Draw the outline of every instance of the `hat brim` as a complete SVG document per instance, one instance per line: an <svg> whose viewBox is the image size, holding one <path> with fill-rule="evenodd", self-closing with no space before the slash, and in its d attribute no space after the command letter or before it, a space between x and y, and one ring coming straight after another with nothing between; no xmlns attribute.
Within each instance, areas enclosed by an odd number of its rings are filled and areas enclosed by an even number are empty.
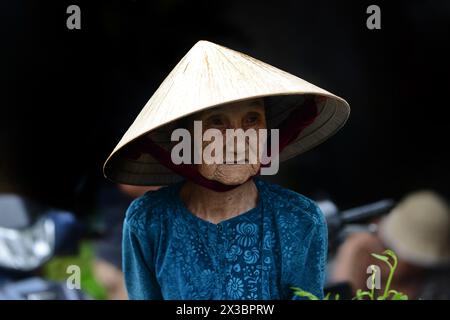
<svg viewBox="0 0 450 320"><path fill-rule="evenodd" d="M384 245L395 252L399 258L414 265L426 268L438 268L450 266L450 248L448 245L445 252L441 252L437 254L431 250L420 250L417 245L411 242L407 239L403 239L401 235L394 224L390 223L388 217L385 217L379 224L378 233Z"/></svg>
<svg viewBox="0 0 450 320"><path fill-rule="evenodd" d="M129 157L128 149L136 140L143 139L150 134L153 140L166 148L170 148L170 135L177 122L181 119L195 113L227 104L259 98L265 98L267 122L268 128L277 128L289 115L295 108L301 105L305 95L311 95L323 97L323 102L318 105L318 114L313 123L304 129L299 136L283 149L280 155L280 163L312 149L334 135L346 122L350 113L350 107L346 101L325 91L319 93L315 91L307 92L283 92L265 95L257 95L229 101L199 109L194 112L177 117L168 123L164 123L156 127L141 133L128 141L122 140L106 161L104 167L104 176L115 182L124 184L149 186L156 185L165 185L177 182L183 178L165 167L148 154L143 153L138 157Z"/></svg>

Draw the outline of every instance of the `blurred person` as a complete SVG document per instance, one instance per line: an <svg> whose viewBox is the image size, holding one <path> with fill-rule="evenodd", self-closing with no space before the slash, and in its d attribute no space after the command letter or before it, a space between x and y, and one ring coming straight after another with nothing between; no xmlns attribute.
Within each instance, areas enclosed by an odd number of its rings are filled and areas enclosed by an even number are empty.
<svg viewBox="0 0 450 320"><path fill-rule="evenodd" d="M108 299L113 300L124 300L128 299L125 287L122 269L122 234L123 222L126 209L133 199L137 198L149 191L155 191L161 187L155 186L135 186L120 184L114 184L101 188L99 199L99 209L103 226L105 231L100 239L95 241L95 260L93 264L94 275L96 279L106 290Z"/></svg>
<svg viewBox="0 0 450 320"><path fill-rule="evenodd" d="M386 265L372 257L370 253L380 253L387 249L393 250L398 257L398 264L393 279L391 288L404 293L411 299L450 299L450 209L446 200L434 192L425 190L415 192L404 198L386 217L381 220L376 234L366 233L356 233L349 236L339 249L332 272L331 280L337 282L349 282L356 293L357 289L367 290L367 280L370 276L366 269L372 264L380 267L382 290L386 281L389 271Z"/></svg>

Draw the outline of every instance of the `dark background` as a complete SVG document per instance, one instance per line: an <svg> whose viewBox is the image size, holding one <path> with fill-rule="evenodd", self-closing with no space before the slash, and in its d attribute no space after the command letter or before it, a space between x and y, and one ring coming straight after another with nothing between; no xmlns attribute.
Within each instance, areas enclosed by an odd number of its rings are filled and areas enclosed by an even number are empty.
<svg viewBox="0 0 450 320"><path fill-rule="evenodd" d="M88 212L99 186L107 183L102 176L102 165L107 156L163 79L185 53L200 39L206 39L246 53L301 77L346 99L352 107L352 114L345 128L325 144L281 166L279 175L271 179L310 197L322 191L328 193L344 208L387 197L398 198L415 189L433 188L449 197L448 107L450 54L450 1L361 1L198 1L163 0L141 1L16 1L0 2L1 23L0 170L0 191L22 193L49 204ZM380 5L382 15L382 30L366 29L366 7L371 4ZM72 3L81 7L81 30L68 30L66 9Z"/></svg>

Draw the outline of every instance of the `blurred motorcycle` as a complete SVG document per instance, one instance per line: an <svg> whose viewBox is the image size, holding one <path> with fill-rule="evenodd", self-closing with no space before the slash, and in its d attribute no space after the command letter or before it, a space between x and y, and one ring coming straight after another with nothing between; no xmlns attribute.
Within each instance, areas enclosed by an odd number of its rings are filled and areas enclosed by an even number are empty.
<svg viewBox="0 0 450 320"><path fill-rule="evenodd" d="M53 257L58 254L70 253L76 250L82 231L82 227L73 214L66 211L44 207L30 200L15 194L0 194L0 300L73 300L86 299L87 297L81 290L69 288L65 283L46 280L39 276L39 269Z"/></svg>

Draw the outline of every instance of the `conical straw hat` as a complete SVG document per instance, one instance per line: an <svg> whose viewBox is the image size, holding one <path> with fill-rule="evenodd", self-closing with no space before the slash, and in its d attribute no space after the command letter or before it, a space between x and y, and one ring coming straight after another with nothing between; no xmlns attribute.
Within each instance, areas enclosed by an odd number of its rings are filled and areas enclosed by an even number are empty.
<svg viewBox="0 0 450 320"><path fill-rule="evenodd" d="M170 147L170 133L176 124L176 120L206 109L233 102L256 98L265 98L268 128L276 128L304 99L306 95L315 95L324 97L323 101L318 107L318 114L313 123L303 130L299 136L281 151L280 161L286 160L304 152L323 142L339 130L345 124L350 112L350 107L346 101L300 78L244 54L207 41L198 41L188 52L168 75L144 107L134 122L111 153L104 166L105 177L120 183L136 185L161 185L179 181L181 177L172 172L147 153L143 153L136 157L128 157L127 151L133 143L149 135L153 140L166 148Z"/></svg>

